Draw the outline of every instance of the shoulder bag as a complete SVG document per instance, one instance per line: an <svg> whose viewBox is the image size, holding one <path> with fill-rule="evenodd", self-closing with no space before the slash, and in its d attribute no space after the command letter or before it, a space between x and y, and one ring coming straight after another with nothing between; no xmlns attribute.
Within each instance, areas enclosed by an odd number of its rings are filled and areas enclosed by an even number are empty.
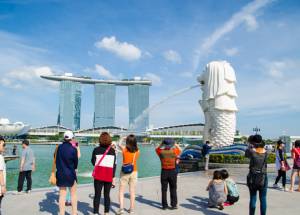
<svg viewBox="0 0 300 215"><path fill-rule="evenodd" d="M125 174L129 174L133 172L134 170L134 164L136 153L135 151L132 163L123 164L122 167L122 172Z"/></svg>
<svg viewBox="0 0 300 215"><path fill-rule="evenodd" d="M97 180L107 182L112 182L113 178L113 167L100 166L100 165L104 158L107 154L111 148L111 146L110 145L102 156L98 163L95 166L92 175L95 180Z"/></svg>
<svg viewBox="0 0 300 215"><path fill-rule="evenodd" d="M58 145L56 145L54 156L54 157L52 165L51 176L50 174L49 182L50 184L55 186L57 181L55 172L56 166L56 158L58 149Z"/></svg>
<svg viewBox="0 0 300 215"><path fill-rule="evenodd" d="M250 190L259 190L263 188L264 187L266 174L262 170L266 162L267 158L267 154L266 152L265 157L263 163L260 169L254 171L250 170L249 174L247 176L247 186L248 186Z"/></svg>

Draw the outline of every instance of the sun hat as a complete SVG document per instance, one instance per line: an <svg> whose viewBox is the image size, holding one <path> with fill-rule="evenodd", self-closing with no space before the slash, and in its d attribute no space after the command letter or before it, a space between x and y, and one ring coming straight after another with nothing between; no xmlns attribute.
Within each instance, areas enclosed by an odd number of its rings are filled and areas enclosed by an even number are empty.
<svg viewBox="0 0 300 215"><path fill-rule="evenodd" d="M64 139L67 140L71 140L74 136L73 132L71 131L65 131L64 135Z"/></svg>

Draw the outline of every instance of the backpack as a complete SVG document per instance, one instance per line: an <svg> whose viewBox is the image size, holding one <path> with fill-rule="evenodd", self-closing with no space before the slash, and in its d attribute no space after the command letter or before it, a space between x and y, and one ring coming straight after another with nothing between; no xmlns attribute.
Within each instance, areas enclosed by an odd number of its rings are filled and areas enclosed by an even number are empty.
<svg viewBox="0 0 300 215"><path fill-rule="evenodd" d="M265 183L266 173L265 174L262 170L264 166L267 159L267 154L266 152L265 157L263 163L260 169L255 171L250 171L248 175L247 176L247 186L248 186L250 190L259 190L263 188Z"/></svg>
<svg viewBox="0 0 300 215"><path fill-rule="evenodd" d="M236 184L232 179L227 180L229 179L227 179L225 180L228 192L228 195L232 196L237 197L239 196L239 192Z"/></svg>

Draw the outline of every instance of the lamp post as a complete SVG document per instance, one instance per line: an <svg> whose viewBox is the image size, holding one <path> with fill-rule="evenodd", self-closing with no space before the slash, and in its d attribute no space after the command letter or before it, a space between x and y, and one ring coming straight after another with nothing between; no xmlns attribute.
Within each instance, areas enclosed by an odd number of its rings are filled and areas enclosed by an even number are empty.
<svg viewBox="0 0 300 215"><path fill-rule="evenodd" d="M256 135L259 131L260 133L260 127L259 129L256 125L255 129L254 127L253 130L255 133Z"/></svg>

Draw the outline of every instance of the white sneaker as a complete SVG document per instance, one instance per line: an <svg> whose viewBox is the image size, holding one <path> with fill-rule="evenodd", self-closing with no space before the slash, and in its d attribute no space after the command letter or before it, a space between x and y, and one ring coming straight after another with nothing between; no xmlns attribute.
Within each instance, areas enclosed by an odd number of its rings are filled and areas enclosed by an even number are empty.
<svg viewBox="0 0 300 215"><path fill-rule="evenodd" d="M277 184L273 184L273 188L279 188L281 187Z"/></svg>
<svg viewBox="0 0 300 215"><path fill-rule="evenodd" d="M118 210L117 215L121 215L124 214L124 209L119 209L119 212Z"/></svg>
<svg viewBox="0 0 300 215"><path fill-rule="evenodd" d="M15 194L16 195L23 195L24 194L21 190L20 192L16 191Z"/></svg>

